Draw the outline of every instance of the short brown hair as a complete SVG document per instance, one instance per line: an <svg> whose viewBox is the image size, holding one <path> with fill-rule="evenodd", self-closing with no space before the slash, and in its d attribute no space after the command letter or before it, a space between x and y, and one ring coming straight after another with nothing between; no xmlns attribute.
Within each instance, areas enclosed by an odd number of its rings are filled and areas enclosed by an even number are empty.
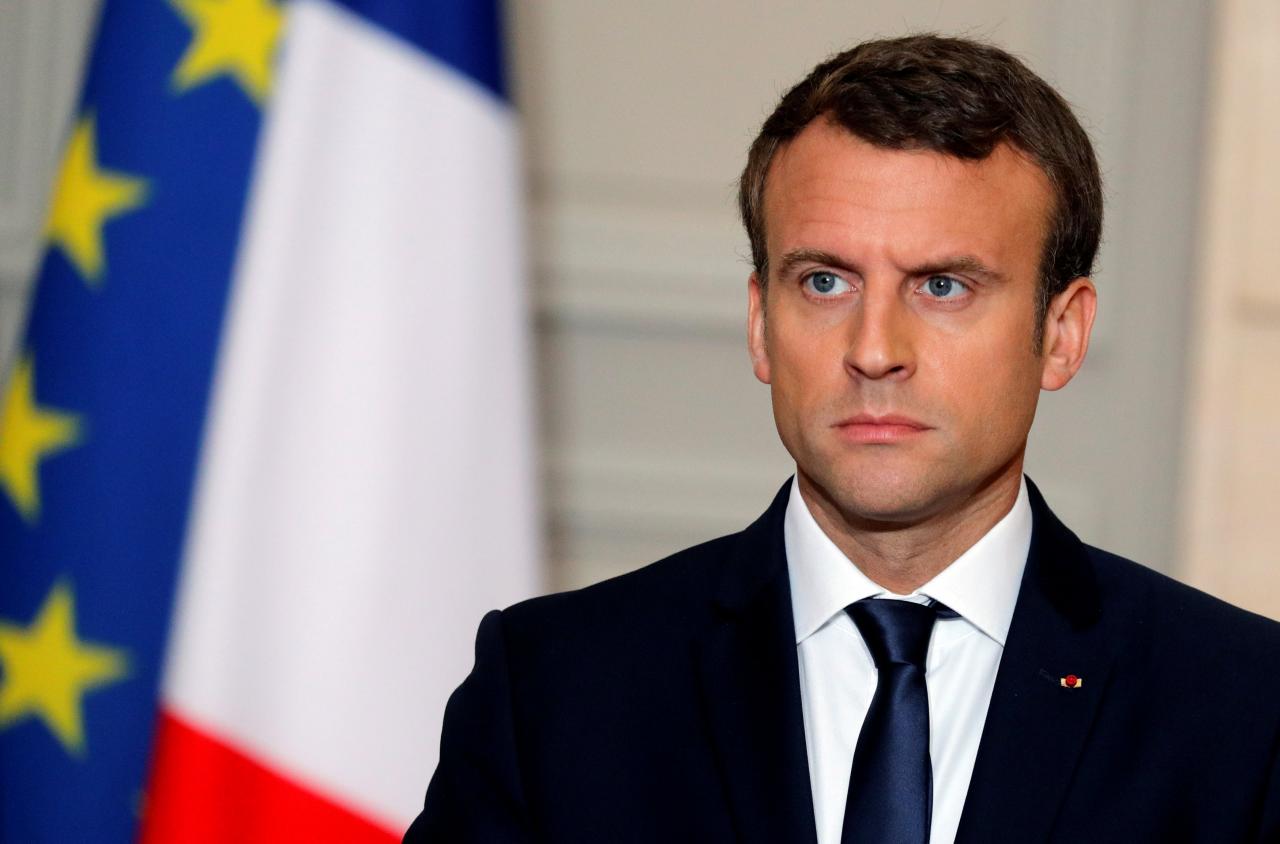
<svg viewBox="0 0 1280 844"><path fill-rule="evenodd" d="M1049 179L1055 197L1041 259L1036 318L1036 346L1040 345L1043 320L1049 301L1075 278L1091 274L1101 234L1103 202L1100 172L1090 140L1064 99L1020 60L996 47L966 39L922 34L891 39L868 41L827 59L784 95L752 144L739 186L739 206L761 285L767 284L768 263L763 206L766 176L775 152L817 118L827 117L859 138L881 148L934 150L965 159L984 159L1000 142L1008 142L1036 163Z"/></svg>

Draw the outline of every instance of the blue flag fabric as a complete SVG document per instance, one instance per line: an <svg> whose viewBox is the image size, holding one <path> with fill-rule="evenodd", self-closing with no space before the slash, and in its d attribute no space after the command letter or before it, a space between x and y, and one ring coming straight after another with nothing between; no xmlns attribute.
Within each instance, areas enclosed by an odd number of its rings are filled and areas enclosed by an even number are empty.
<svg viewBox="0 0 1280 844"><path fill-rule="evenodd" d="M161 677L211 390L264 109L271 98L274 66L285 23L283 0L105 0L81 98L71 121L48 214L46 241L27 328L0 397L0 842L133 841L144 812ZM328 0L421 51L506 106L496 3L393 0Z"/></svg>
<svg viewBox="0 0 1280 844"><path fill-rule="evenodd" d="M486 89L500 99L507 98L506 73L503 65L502 30L499 4L493 0L434 0L430 2L407 2L403 0L334 0L367 20L406 40Z"/></svg>
<svg viewBox="0 0 1280 844"><path fill-rule="evenodd" d="M47 239L28 326L0 408L0 817L0 842L130 841L140 817L164 645L213 365L275 40L281 25L280 9L267 0L140 2L108 0L51 201ZM221 5L253 22L238 44L219 18Z"/></svg>

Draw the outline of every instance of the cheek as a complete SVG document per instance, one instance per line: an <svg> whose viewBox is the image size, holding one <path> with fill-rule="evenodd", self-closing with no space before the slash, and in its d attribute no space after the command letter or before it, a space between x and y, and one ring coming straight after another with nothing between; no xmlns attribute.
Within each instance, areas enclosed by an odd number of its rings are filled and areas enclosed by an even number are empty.
<svg viewBox="0 0 1280 844"><path fill-rule="evenodd" d="M962 417L969 427L980 430L1015 433L1029 428L1039 392L1041 362L1031 352L1031 330L1019 321L1017 325L967 332L962 336L938 337L932 355L934 379L947 405Z"/></svg>
<svg viewBox="0 0 1280 844"><path fill-rule="evenodd" d="M829 328L813 325L797 325L788 327L777 335L786 338L785 342L778 342L776 338L771 338L769 359L774 389L783 392L789 402L799 405L820 403L824 397L829 398L833 390L839 392L843 369L842 347L836 333Z"/></svg>
<svg viewBox="0 0 1280 844"><path fill-rule="evenodd" d="M831 405L846 391L842 379L841 358L821 338L810 332L791 331L777 335L786 338L784 343L775 339L770 348L771 399L775 423L786 447L794 454L809 451L810 435L830 413Z"/></svg>

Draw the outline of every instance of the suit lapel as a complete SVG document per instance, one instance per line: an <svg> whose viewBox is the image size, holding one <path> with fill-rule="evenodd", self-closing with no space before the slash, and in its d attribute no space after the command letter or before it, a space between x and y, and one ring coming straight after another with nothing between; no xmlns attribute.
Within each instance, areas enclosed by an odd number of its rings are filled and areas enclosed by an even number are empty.
<svg viewBox="0 0 1280 844"><path fill-rule="evenodd" d="M1108 682L1114 658L1114 636L1103 635L1101 598L1093 569L1083 544L1051 513L1037 489L1028 481L1034 521L1031 549L992 696L956 842L974 842L996 840L1039 842L1048 838ZM1072 673L1082 680L1075 689L1062 686L1061 679Z"/></svg>
<svg viewBox="0 0 1280 844"><path fill-rule="evenodd" d="M800 699L798 671L782 526L790 484L784 486L765 515L740 535L721 578L712 609L712 624L695 646L705 716L739 838L745 842L817 842Z"/></svg>

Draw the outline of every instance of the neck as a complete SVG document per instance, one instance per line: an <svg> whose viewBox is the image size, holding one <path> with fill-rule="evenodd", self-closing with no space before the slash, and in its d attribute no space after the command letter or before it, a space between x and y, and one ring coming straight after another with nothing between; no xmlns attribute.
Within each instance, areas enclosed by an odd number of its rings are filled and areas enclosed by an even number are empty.
<svg viewBox="0 0 1280 844"><path fill-rule="evenodd" d="M936 504L927 515L901 521L870 519L844 509L802 472L798 473L799 488L803 499L818 525L833 542L867 577L880 586L897 594L909 594L939 574L981 538L1012 509L1019 492L1023 461L1020 453L1016 459L975 488Z"/></svg>

